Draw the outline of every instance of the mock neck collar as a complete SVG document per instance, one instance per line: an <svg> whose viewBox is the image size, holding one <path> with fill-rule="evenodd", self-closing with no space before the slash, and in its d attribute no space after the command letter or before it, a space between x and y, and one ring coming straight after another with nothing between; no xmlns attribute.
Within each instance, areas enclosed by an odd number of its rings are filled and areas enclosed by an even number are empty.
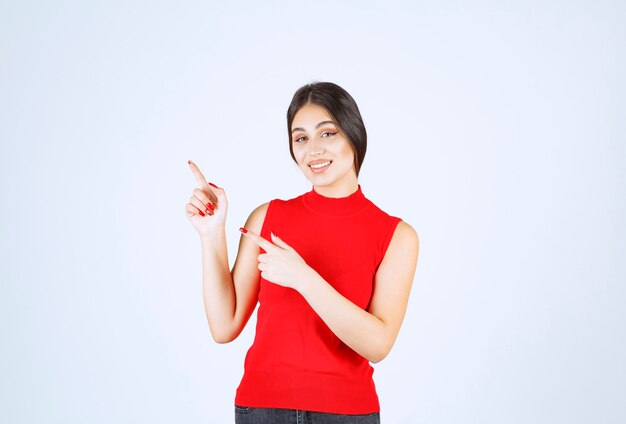
<svg viewBox="0 0 626 424"><path fill-rule="evenodd" d="M359 183L357 190L353 193L345 197L335 198L324 196L317 192L314 187L308 192L303 195L303 200L306 206L318 212L329 215L343 216L341 215L350 215L359 211L365 207L369 202L362 192L361 187Z"/></svg>

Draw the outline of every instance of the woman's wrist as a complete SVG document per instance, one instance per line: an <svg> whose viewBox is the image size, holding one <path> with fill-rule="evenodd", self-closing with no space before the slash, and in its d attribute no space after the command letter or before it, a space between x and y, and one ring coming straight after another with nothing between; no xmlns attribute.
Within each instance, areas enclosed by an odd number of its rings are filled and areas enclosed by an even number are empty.
<svg viewBox="0 0 626 424"><path fill-rule="evenodd" d="M321 276L316 271L311 268L308 275L295 285L294 289L300 293L305 299L309 296L310 292L315 289L315 287L325 282Z"/></svg>
<svg viewBox="0 0 626 424"><path fill-rule="evenodd" d="M226 240L225 228L222 226L219 230L210 234L200 234L200 240L202 247L209 247L218 246L225 242Z"/></svg>

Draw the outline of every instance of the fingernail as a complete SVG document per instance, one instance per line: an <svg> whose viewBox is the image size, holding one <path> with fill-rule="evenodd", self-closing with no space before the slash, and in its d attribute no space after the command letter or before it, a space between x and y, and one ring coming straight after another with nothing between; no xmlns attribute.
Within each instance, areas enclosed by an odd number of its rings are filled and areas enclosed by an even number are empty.
<svg viewBox="0 0 626 424"><path fill-rule="evenodd" d="M201 211L199 211L199 212L201 216L206 216L204 215L206 214Z"/></svg>
<svg viewBox="0 0 626 424"><path fill-rule="evenodd" d="M209 209L211 213L212 212L216 209L215 208L213 204L209 202L209 203L206 204L208 211Z"/></svg>
<svg viewBox="0 0 626 424"><path fill-rule="evenodd" d="M211 182L209 182L209 185L215 188L220 188Z"/></svg>
<svg viewBox="0 0 626 424"><path fill-rule="evenodd" d="M244 234L245 234L249 231L248 230L242 227L238 229L240 230L239 231L243 233Z"/></svg>
<svg viewBox="0 0 626 424"><path fill-rule="evenodd" d="M188 160L188 164L191 164L191 160Z"/></svg>

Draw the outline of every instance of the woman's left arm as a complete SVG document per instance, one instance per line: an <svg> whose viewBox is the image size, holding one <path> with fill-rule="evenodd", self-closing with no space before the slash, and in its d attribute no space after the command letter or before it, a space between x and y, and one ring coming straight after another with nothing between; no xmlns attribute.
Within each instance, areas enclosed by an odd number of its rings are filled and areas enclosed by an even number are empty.
<svg viewBox="0 0 626 424"><path fill-rule="evenodd" d="M374 278L374 289L368 310L362 309L340 294L314 270L306 264L296 251L276 236L272 235L272 243L251 232L243 232L247 236L253 238L267 253L259 255L259 268L263 277L267 280L297 290L338 338L355 351L373 363L379 362L387 356L395 341L404 317L416 268L419 249L419 238L414 229L404 221L400 221L397 226Z"/></svg>

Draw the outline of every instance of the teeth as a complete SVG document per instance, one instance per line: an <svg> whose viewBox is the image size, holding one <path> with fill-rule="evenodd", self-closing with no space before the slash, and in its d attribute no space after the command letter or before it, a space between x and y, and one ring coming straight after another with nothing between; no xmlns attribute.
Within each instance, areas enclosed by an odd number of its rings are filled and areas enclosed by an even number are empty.
<svg viewBox="0 0 626 424"><path fill-rule="evenodd" d="M322 168L330 164L330 161L328 161L326 162L314 165L310 165L312 168L317 169Z"/></svg>

